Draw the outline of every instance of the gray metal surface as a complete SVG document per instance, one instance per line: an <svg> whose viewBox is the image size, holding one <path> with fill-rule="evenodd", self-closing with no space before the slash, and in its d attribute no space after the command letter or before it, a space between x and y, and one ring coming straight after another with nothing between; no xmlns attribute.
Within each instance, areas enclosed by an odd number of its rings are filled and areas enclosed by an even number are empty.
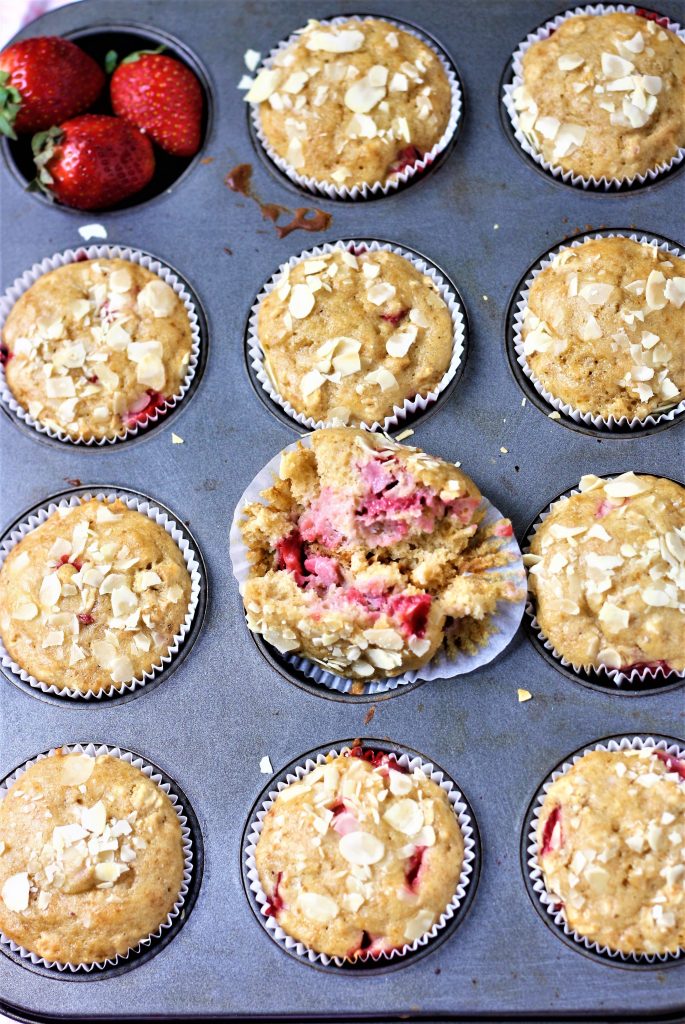
<svg viewBox="0 0 685 1024"><path fill-rule="evenodd" d="M651 1015L682 1017L684 967L631 972L594 962L558 941L531 906L521 875L518 844L526 806L540 781L566 753L609 733L653 731L683 736L684 690L629 698L576 686L547 664L521 633L495 665L458 680L431 683L378 704L373 722L365 723L368 707L315 698L285 681L265 663L246 631L228 557L228 527L236 500L256 471L295 435L266 412L246 380L241 341L249 301L280 261L321 238L376 234L423 250L453 276L467 304L472 334L467 369L449 403L415 432L418 445L463 465L493 502L512 517L519 536L545 502L589 472L636 470L682 476L683 424L652 436L600 441L565 429L522 401L504 353L504 313L511 289L528 265L548 246L584 226L635 226L685 241L685 174L637 194L589 196L541 177L514 152L499 123L497 86L506 58L526 32L562 7L556 0L364 1L365 10L417 20L444 43L458 64L466 89L466 120L456 149L442 168L394 198L359 205L312 202L333 212L332 226L322 235L294 234L281 242L254 205L227 191L222 177L237 162L253 161L257 189L264 199L297 205L294 194L266 173L250 149L243 101L236 89L246 48L264 51L309 17L350 11L350 2L291 0L287 3L160 0L88 0L36 21L31 33L64 32L107 18L161 26L187 43L207 66L215 97L215 119L205 150L215 161L197 165L176 190L140 208L93 216L46 208L24 192L2 166L2 288L38 258L79 242L77 226L96 220L106 224L110 241L146 248L177 267L195 287L207 310L211 343L205 378L188 406L139 444L93 453L35 443L0 416L3 521L74 479L136 488L158 498L189 522L207 560L211 593L205 627L189 657L167 681L131 702L86 709L46 705L0 679L0 773L54 743L84 739L121 744L153 760L181 784L198 815L205 841L206 860L202 891L184 928L160 955L123 976L84 983L38 977L0 956L0 1002L25 1008L26 1014L102 1015L289 1014L301 1021L308 1014L445 1014L470 1019L482 1014L623 1016L632 1021ZM242 890L239 846L245 817L264 783L258 760L268 753L276 770L313 746L365 734L393 739L435 758L453 776L474 806L483 842L483 873L472 911L448 942L416 964L383 976L329 977L285 956L256 923ZM684 12L678 0L661 0L660 9L676 18ZM516 686L528 687L534 700L519 706ZM186 443L171 446L172 427Z"/></svg>

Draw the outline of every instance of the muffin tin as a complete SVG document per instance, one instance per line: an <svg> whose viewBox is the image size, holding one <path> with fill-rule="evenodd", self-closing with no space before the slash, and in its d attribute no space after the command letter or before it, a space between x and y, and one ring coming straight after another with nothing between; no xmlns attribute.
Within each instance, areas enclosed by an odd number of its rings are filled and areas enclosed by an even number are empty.
<svg viewBox="0 0 685 1024"><path fill-rule="evenodd" d="M0 777L38 752L75 738L132 749L174 779L198 817L194 829L205 845L205 864L197 899L182 928L153 959L139 958L126 973L77 974L93 984L70 983L54 970L44 977L0 954L0 1010L23 1020L140 1016L306 1019L528 1020L681 1020L685 1012L682 959L666 971L661 964L630 970L588 956L544 924L529 898L520 849L530 796L571 752L608 735L672 735L682 722L683 687L669 686L628 699L623 688L590 688L570 679L540 656L522 630L499 659L469 676L407 688L393 700L326 700L288 680L263 660L248 632L228 556L228 531L235 503L256 472L292 439L292 429L268 414L248 383L242 338L253 297L275 267L303 248L345 237L384 238L426 254L455 281L469 316L469 350L460 384L430 418L424 417L409 442L461 464L492 502L513 520L520 543L528 525L553 496L575 486L583 473L611 474L632 469L682 477L683 425L621 439L582 433L540 414L510 371L505 349L507 303L515 285L541 252L582 231L621 227L685 241L682 219L685 177L674 174L629 194L590 194L551 179L515 153L499 121L498 75L522 37L561 10L562 0L425 1L419 9L404 0L365 0L364 11L418 22L454 57L467 98L459 138L444 163L387 199L339 203L296 192L265 169L249 135L244 101L237 89L248 47L265 53L310 17L343 13L320 0L185 3L181 0L87 0L43 16L25 33L78 35L112 25L149 36L166 35L204 74L210 114L204 148L170 190L126 210L81 215L46 205L23 192L4 143L0 185L5 221L2 241L3 289L31 265L56 251L81 244L78 227L95 222L105 225L109 242L149 250L178 270L204 305L210 342L206 369L191 404L186 399L139 444L128 442L95 450L48 444L0 416L3 524L64 488L118 486L152 495L191 530L207 562L209 599L203 628L179 668L129 701L46 703L0 679ZM468 913L453 934L394 971L313 971L269 939L255 919L242 879L243 831L262 789L313 749L334 747L342 739L374 737L440 764L468 796L482 841L480 880ZM264 201L323 208L334 217L326 232L280 239L253 203L226 189L226 173L244 161L254 165L254 189ZM663 0L659 9L678 20L678 0ZM269 755L275 776L259 774L262 756ZM517 687L529 689L534 699L519 705Z"/></svg>

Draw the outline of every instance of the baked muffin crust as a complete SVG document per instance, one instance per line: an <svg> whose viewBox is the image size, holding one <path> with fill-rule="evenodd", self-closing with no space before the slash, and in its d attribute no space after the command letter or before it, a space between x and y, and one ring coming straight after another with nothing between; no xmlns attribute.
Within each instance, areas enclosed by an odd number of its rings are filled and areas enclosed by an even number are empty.
<svg viewBox="0 0 685 1024"><path fill-rule="evenodd" d="M75 438L90 439L115 438L146 418L176 393L186 375L192 347L192 331L185 305L168 284L150 270L123 259L96 259L73 262L42 275L16 302L4 324L3 340L7 353L5 370L7 385L18 402L37 422Z"/></svg>
<svg viewBox="0 0 685 1024"><path fill-rule="evenodd" d="M88 693L119 687L148 671L166 654L188 611L192 583L181 552L166 530L143 513L129 508L121 501L108 502L92 499L73 508L56 510L46 521L24 537L10 552L0 570L0 634L11 657L39 681Z"/></svg>
<svg viewBox="0 0 685 1024"><path fill-rule="evenodd" d="M685 489L671 480L628 473L609 481L588 474L580 480L581 493L557 501L535 533L526 561L531 565L529 583L540 628L559 654L575 665L627 670L649 666L681 671L685 666Z"/></svg>
<svg viewBox="0 0 685 1024"><path fill-rule="evenodd" d="M250 103L259 103L261 126L271 147L300 175L347 187L384 181L412 165L441 139L450 118L451 90L445 71L434 51L415 36L379 19L368 18L361 20L353 19L333 27L310 20L295 42L277 56L271 68L261 71L245 98Z"/></svg>
<svg viewBox="0 0 685 1024"><path fill-rule="evenodd" d="M136 767L107 753L96 758L83 754L58 752L33 764L11 785L0 806L0 930L9 938L35 954L60 963L91 964L123 953L157 930L174 906L182 885L184 858L179 818L166 794Z"/></svg>
<svg viewBox="0 0 685 1024"><path fill-rule="evenodd" d="M456 892L464 856L464 842L459 824L445 792L418 768L411 775L390 755L362 754L360 749L333 758L281 792L265 817L255 854L260 881L269 899L269 912L289 935L320 953L353 959L363 953L379 953L410 944L434 926Z"/></svg>
<svg viewBox="0 0 685 1024"><path fill-rule="evenodd" d="M660 749L646 747L641 750L591 751L549 786L537 827L538 857L547 890L562 904L568 927L602 946L627 954L654 954L674 952L685 945L685 782L685 764Z"/></svg>
<svg viewBox="0 0 685 1024"><path fill-rule="evenodd" d="M317 421L338 421L352 424L381 422L406 400L425 395L439 384L451 360L453 328L450 313L431 278L422 274L404 257L386 251L354 253L342 249L329 254L303 260L281 274L275 288L264 298L259 309L257 331L265 356L265 365L279 394L297 411Z"/></svg>
<svg viewBox="0 0 685 1024"><path fill-rule="evenodd" d="M552 34L529 47L522 60L523 84L513 95L521 129L548 163L587 178L628 179L669 162L685 144L685 45L675 33L637 14L612 13L599 15L579 15L566 19Z"/></svg>
<svg viewBox="0 0 685 1024"><path fill-rule="evenodd" d="M532 372L549 393L582 412L613 418L645 419L679 403L685 395L685 261L646 243L639 243L624 237L589 239L579 246L565 248L534 279L522 328L525 355Z"/></svg>
<svg viewBox="0 0 685 1024"><path fill-rule="evenodd" d="M426 664L444 644L448 652L477 650L492 633L490 618L498 602L518 599L516 584L504 574L486 571L510 562L501 539L512 535L508 519L484 527L480 493L473 481L453 465L369 432L350 428L330 428L312 433L310 446L282 453L279 479L261 495L267 503L255 502L245 506L241 528L253 570L242 591L249 627L282 652L297 652L334 672L357 681L392 677Z"/></svg>

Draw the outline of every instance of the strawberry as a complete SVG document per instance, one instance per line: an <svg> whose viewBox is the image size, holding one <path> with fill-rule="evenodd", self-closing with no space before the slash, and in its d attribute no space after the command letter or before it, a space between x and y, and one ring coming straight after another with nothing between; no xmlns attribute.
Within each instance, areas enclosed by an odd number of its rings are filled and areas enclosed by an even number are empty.
<svg viewBox="0 0 685 1024"><path fill-rule="evenodd" d="M135 125L171 156L192 157L200 148L203 101L202 89L198 80L189 68L174 58L157 52L141 52L126 57L113 74L110 85L111 102L114 113Z"/></svg>
<svg viewBox="0 0 685 1024"><path fill-rule="evenodd" d="M0 53L0 131L12 138L16 138L16 133L28 133L44 130L76 115L90 107L97 100L105 81L105 76L95 61L75 44L59 37L46 36L27 39L13 44Z"/></svg>
<svg viewBox="0 0 685 1024"><path fill-rule="evenodd" d="M68 206L83 210L108 208L136 193L146 186L154 174L155 164L153 149L149 139L125 121L111 116L85 114L34 136L32 142L35 162L38 172L36 185L49 195Z"/></svg>

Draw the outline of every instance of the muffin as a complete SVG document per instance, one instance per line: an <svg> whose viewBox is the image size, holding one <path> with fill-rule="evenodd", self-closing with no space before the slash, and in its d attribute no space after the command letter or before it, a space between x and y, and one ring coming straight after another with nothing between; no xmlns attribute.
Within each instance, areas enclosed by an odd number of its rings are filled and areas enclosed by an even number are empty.
<svg viewBox="0 0 685 1024"><path fill-rule="evenodd" d="M549 785L537 826L538 859L548 893L562 907L567 926L586 939L617 952L636 955L673 953L685 945L685 901L683 853L685 838L685 764L660 749L646 747L642 749L594 750L583 755L572 767Z"/></svg>
<svg viewBox="0 0 685 1024"><path fill-rule="evenodd" d="M685 670L685 488L669 480L627 472L611 480L586 475L580 482L580 492L555 502L534 535L526 561L531 565L529 583L540 629L559 655L577 667L618 670L625 673L635 669L658 668L665 672Z"/></svg>
<svg viewBox="0 0 685 1024"><path fill-rule="evenodd" d="M0 635L7 651L17 664L42 683L74 689L84 694L96 694L105 689L118 689L152 669L168 651L187 616L192 584L181 551L165 529L142 512L132 510L119 500L108 502L92 499L70 508L59 508L13 547L0 569Z"/></svg>
<svg viewBox="0 0 685 1024"><path fill-rule="evenodd" d="M336 421L355 424L381 422L398 406L437 387L451 362L453 327L450 313L431 278L421 273L407 258L388 251L362 252L359 256L343 248L329 254L308 258L285 270L260 304L256 329L265 359L265 367L278 393L297 412L318 421Z"/></svg>
<svg viewBox="0 0 685 1024"><path fill-rule="evenodd" d="M138 264L123 259L89 259L66 264L41 276L16 302L6 320L2 335L6 361L5 372L7 384L18 403L39 423L74 439L95 440L118 437L162 408L178 390L188 371L193 333L184 303L167 283L151 271Z"/></svg>
<svg viewBox="0 0 685 1024"><path fill-rule="evenodd" d="M520 128L547 163L586 178L629 179L668 164L685 144L685 43L672 31L634 13L570 16L549 35L529 46L522 59L522 84L513 93Z"/></svg>
<svg viewBox="0 0 685 1024"><path fill-rule="evenodd" d="M554 397L582 412L606 418L645 419L672 407L685 397L685 261L646 243L639 243L625 237L592 238L576 247L566 247L533 279L522 329L523 351L534 378Z"/></svg>
<svg viewBox="0 0 685 1024"><path fill-rule="evenodd" d="M442 647L450 654L476 651L494 632L490 619L499 601L517 600L516 585L505 574L487 571L511 560L500 538L512 535L508 519L487 527L481 524L485 513L477 486L455 466L375 434L351 428L332 428L313 432L310 446L282 453L279 477L258 501L245 505L240 526L252 569L242 590L248 626L283 653L296 652L341 676L364 681L393 677L425 665Z"/></svg>
<svg viewBox="0 0 685 1024"><path fill-rule="evenodd" d="M411 775L392 755L367 753L357 748L332 758L280 792L265 817L254 855L261 885L268 898L267 911L287 934L316 952L352 960L362 955L379 955L415 942L435 925L455 895L464 858L464 844L459 822L444 790L417 768Z"/></svg>
<svg viewBox="0 0 685 1024"><path fill-rule="evenodd" d="M183 881L184 855L180 821L167 795L139 769L111 754L95 757L62 751L35 762L11 785L0 805L0 932L35 955L60 964L95 964L124 953L156 931L166 920L178 898Z"/></svg>
<svg viewBox="0 0 685 1024"><path fill-rule="evenodd" d="M293 43L278 53L269 67L262 69L245 98L248 102L259 105L260 126L269 146L299 175L349 188L386 181L412 166L440 140L450 120L451 88L444 67L435 52L416 36L380 19L351 19L335 26L310 21Z"/></svg>

